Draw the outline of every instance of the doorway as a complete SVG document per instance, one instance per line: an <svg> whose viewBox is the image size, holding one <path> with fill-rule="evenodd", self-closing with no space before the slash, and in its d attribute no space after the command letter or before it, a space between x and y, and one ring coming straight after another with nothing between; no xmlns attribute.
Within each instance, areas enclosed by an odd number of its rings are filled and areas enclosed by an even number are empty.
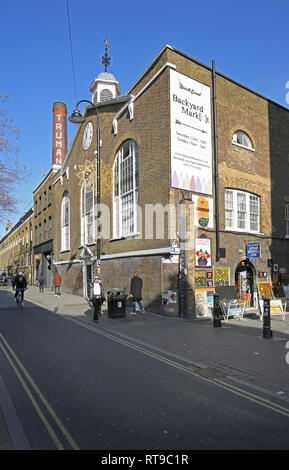
<svg viewBox="0 0 289 470"><path fill-rule="evenodd" d="M245 299L247 307L251 307L254 306L254 288L255 270L252 264L249 260L242 260L237 266L235 273L235 285L237 290L238 296Z"/></svg>

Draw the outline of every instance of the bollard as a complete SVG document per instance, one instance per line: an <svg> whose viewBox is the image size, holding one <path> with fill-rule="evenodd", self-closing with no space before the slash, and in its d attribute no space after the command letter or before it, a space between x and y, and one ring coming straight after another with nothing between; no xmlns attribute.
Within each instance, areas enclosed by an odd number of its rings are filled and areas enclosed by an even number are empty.
<svg viewBox="0 0 289 470"><path fill-rule="evenodd" d="M214 294L214 298L213 317L213 326L214 328L218 328L221 327L220 311L219 300L219 294L215 293Z"/></svg>
<svg viewBox="0 0 289 470"><path fill-rule="evenodd" d="M267 339L271 339L273 335L271 328L270 317L270 298L267 296L263 296L264 307L263 320L263 338Z"/></svg>

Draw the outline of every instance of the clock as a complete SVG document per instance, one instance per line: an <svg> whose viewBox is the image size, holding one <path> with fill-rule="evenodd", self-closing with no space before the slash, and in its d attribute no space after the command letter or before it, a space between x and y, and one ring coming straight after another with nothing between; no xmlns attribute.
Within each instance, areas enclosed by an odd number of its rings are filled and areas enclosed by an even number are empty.
<svg viewBox="0 0 289 470"><path fill-rule="evenodd" d="M89 121L86 126L84 131L83 138L83 146L84 150L87 150L89 147L91 143L93 135L93 125L91 121Z"/></svg>

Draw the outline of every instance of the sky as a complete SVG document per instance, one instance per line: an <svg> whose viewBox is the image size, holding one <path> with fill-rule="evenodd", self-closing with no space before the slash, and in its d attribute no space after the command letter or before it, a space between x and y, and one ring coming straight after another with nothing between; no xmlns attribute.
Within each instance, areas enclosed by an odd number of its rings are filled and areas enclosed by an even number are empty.
<svg viewBox="0 0 289 470"><path fill-rule="evenodd" d="M91 99L90 84L104 68L100 61L104 51L104 38L108 39L110 46L111 65L107 70L118 78L123 96L163 47L168 44L209 67L214 59L217 71L270 99L288 108L289 65L288 28L289 0L244 0L240 2L208 0L202 2L193 0L160 0L141 2L125 0L103 2L95 0L51 0L44 2L37 0L1 2L0 29L1 33L0 52L1 67L0 80L0 94L9 94L10 100L5 106L9 115L21 131L18 160L30 169L30 179L17 185L16 195L20 200L17 213L13 213L9 218L14 224L32 206L34 189L49 170L52 163L52 108L54 102L60 101L66 103L68 116L73 110L78 99ZM68 147L77 128L68 122ZM69 14L73 57L71 52L67 10ZM0 226L0 237L5 234L5 224ZM74 88L73 69L75 78Z"/></svg>

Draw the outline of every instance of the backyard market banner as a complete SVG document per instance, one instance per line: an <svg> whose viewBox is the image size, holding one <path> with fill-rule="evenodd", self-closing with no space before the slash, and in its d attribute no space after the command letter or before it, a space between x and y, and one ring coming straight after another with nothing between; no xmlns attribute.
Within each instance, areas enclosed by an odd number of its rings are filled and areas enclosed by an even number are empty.
<svg viewBox="0 0 289 470"><path fill-rule="evenodd" d="M183 189L204 194L212 195L212 153L211 130L211 108L210 87L203 84L189 77L170 69L170 98L171 142L171 185L176 188Z"/></svg>

